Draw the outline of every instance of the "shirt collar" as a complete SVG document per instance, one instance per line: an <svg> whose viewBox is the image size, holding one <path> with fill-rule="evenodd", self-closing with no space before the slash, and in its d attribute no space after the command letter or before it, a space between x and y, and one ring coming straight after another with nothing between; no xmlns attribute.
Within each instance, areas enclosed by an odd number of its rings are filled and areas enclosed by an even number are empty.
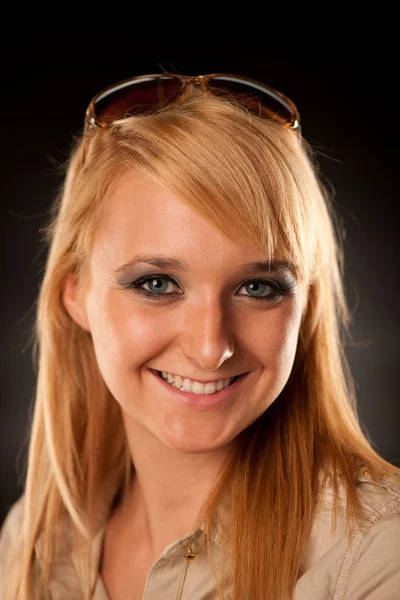
<svg viewBox="0 0 400 600"><path fill-rule="evenodd" d="M111 515L111 511L115 496L115 491L108 486L104 486L104 491L95 512L95 534L93 539L92 554L92 563L94 567L99 564L102 547L107 524ZM210 529L210 536L211 540L227 551L231 552L231 547L228 541L229 537L227 534L229 530L228 515L229 496L225 493L217 507ZM78 550L73 550L72 541L71 529L66 528L67 535L63 535L59 551L55 563L64 564L69 556L76 566L78 562ZM202 534L206 535L206 522L202 520L195 532L177 540L165 549L164 554L172 555L175 551L174 545L177 552L180 551L178 542L184 544L188 539L195 544L199 539ZM43 539L43 534L40 534L35 544L35 552L40 564L42 561L44 540Z"/></svg>

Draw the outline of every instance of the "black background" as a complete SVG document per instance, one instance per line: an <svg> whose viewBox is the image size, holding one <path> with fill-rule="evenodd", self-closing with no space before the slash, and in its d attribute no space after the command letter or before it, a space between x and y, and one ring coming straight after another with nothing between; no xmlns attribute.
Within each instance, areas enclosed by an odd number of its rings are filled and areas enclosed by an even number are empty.
<svg viewBox="0 0 400 600"><path fill-rule="evenodd" d="M23 490L17 480L26 454L29 411L34 397L35 375L28 338L32 327L39 282L46 256L46 249L40 242L39 229L47 222L49 207L61 182L59 167L67 158L73 135L81 130L86 106L94 94L112 83L135 75L168 70L188 75L216 72L236 73L264 81L292 98L299 108L304 136L318 152L321 169L335 192L335 205L346 231L345 248L346 263L345 284L354 324L351 331L356 345L345 349L357 385L359 414L362 425L378 452L393 463L400 464L400 412L397 387L399 364L398 356L399 310L398 289L399 245L398 236L399 108L394 91L397 67L395 55L390 51L298 54L294 49L270 48L247 40L193 41L139 40L130 33L79 34L55 33L44 38L43 34L2 43L1 139L2 143L1 239L4 240L2 301L3 361L1 372L0 435L1 480L0 519Z"/></svg>

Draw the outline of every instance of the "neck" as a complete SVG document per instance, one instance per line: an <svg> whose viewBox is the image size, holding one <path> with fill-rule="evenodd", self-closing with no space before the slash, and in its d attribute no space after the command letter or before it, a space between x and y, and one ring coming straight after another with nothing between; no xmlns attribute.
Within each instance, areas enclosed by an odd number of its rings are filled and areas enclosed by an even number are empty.
<svg viewBox="0 0 400 600"><path fill-rule="evenodd" d="M172 542L193 532L198 521L200 510L214 483L220 468L231 447L226 447L208 453L194 454L178 452L165 446L147 430L131 421L125 423L134 471L130 492L126 501L120 510L121 516L135 537L143 542L146 551L155 557L159 556Z"/></svg>

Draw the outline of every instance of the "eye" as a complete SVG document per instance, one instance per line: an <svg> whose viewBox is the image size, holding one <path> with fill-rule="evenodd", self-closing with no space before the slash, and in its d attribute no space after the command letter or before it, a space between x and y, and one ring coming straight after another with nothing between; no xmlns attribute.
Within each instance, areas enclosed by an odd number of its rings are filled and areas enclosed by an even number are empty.
<svg viewBox="0 0 400 600"><path fill-rule="evenodd" d="M175 283L171 279L162 277L151 277L142 285L148 285L151 293L154 289L154 295L169 295L174 292L167 292L169 285Z"/></svg>
<svg viewBox="0 0 400 600"><path fill-rule="evenodd" d="M127 286L135 292L151 300L166 299L174 297L181 296L183 292L167 292L169 284L179 287L177 283L168 275L160 275L156 274L143 277ZM294 288L294 284L286 283L279 283L273 280L257 279L252 279L242 283L239 289L246 288L251 292L248 294L239 294L239 296L253 300L271 301L278 300L284 296L290 294ZM142 287L148 285L148 289ZM255 295L251 295L253 291Z"/></svg>
<svg viewBox="0 0 400 600"><path fill-rule="evenodd" d="M254 279L250 280L241 286L241 288L253 288L252 291L257 295L248 295L252 299L274 299L284 294L284 290L279 287L277 283L261 279ZM273 292L268 294L268 287Z"/></svg>

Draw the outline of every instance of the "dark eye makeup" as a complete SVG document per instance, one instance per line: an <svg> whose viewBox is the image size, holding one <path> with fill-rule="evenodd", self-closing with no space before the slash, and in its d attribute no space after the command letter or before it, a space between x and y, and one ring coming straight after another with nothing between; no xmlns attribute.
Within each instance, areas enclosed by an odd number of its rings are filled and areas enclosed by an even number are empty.
<svg viewBox="0 0 400 600"><path fill-rule="evenodd" d="M251 300L269 302L276 301L288 295L292 295L296 286L296 282L286 279L282 282L261 278L251 278L240 284L239 289L246 287L255 286L254 293L263 295L257 295L253 296L245 294L238 295ZM125 287L151 300L169 299L175 297L182 296L182 293L176 292L169 292L159 293L164 290L164 284L168 288L169 283L178 286L174 279L166 274L154 274L144 276L137 280L126 285ZM151 288L155 282L162 284L152 288L157 290L153 292ZM265 288L270 288L271 292L266 295L265 294ZM143 285L148 285L149 289L142 288Z"/></svg>

